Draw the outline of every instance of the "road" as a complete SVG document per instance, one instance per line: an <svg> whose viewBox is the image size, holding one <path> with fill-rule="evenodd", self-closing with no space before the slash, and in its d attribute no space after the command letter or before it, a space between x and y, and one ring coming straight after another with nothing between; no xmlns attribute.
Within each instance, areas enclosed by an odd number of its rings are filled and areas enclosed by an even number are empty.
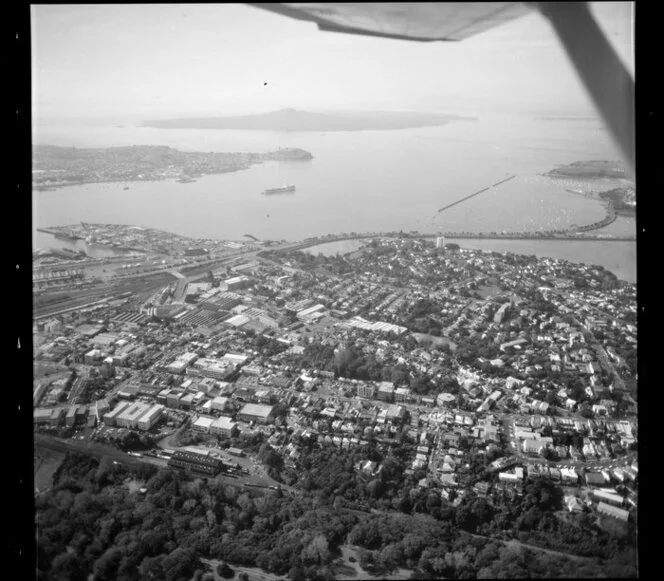
<svg viewBox="0 0 664 581"><path fill-rule="evenodd" d="M76 440L70 439L66 440L45 434L34 433L35 448L43 448L60 452L76 452L100 458L106 457L123 464L135 467L145 463L152 464L162 468L167 466L166 461L156 458L147 456L139 457L132 456L115 448L86 440Z"/></svg>
<svg viewBox="0 0 664 581"><path fill-rule="evenodd" d="M564 552L544 548L519 541L515 539L508 541L499 538L467 532L469 531L462 531L466 534L473 537L486 539L490 541L499 542L505 545L517 544L525 549L547 553L553 555L560 556L578 561L593 561L593 557L585 557Z"/></svg>
<svg viewBox="0 0 664 581"><path fill-rule="evenodd" d="M160 468L169 468L166 460L146 454L140 457L132 456L113 447L87 440L63 439L44 434L35 433L35 448L46 449L64 453L75 452L99 458L108 458L119 463L136 468L142 464L151 464ZM216 478L236 486L267 489L271 486L279 486L285 493L295 493L295 488L277 482L256 470L253 474L233 476L222 473L217 475ZM236 461L238 459L225 455L226 460Z"/></svg>

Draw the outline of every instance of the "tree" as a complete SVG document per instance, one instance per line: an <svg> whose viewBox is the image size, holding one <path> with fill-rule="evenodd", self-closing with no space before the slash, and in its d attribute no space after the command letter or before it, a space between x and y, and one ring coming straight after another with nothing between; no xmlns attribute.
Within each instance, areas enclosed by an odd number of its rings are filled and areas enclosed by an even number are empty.
<svg viewBox="0 0 664 581"><path fill-rule="evenodd" d="M50 572L50 578L59 581L84 581L87 579L87 575L81 566L80 560L75 556L65 551L54 558Z"/></svg>
<svg viewBox="0 0 664 581"><path fill-rule="evenodd" d="M95 576L95 580L102 581L114 581L116 577L116 573L123 555L121 549L117 547L111 547L94 563L93 570Z"/></svg>
<svg viewBox="0 0 664 581"><path fill-rule="evenodd" d="M235 571L225 562L221 562L217 567L217 574L225 579L232 579L235 575Z"/></svg>

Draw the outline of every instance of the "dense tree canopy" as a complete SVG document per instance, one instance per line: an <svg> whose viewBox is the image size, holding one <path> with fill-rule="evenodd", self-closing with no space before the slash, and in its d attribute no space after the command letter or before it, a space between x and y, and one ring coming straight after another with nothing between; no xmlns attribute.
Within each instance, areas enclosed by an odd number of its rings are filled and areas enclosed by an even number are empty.
<svg viewBox="0 0 664 581"><path fill-rule="evenodd" d="M161 579L168 581L202 579L206 568L200 558L210 558L236 565L257 566L277 574L306 579L331 579L342 544L358 546L360 564L378 576L404 566L423 576L442 576L451 578L544 576L554 570L560 576L634 576L633 525L600 528L584 515L560 519L556 515L561 506L560 490L548 482L537 481L526 486L523 496L509 502L492 504L470 493L455 508L438 493L416 485L421 475L405 473L408 455L399 447L386 454L372 444L365 450L345 453L336 449L313 449L301 459L297 484L301 492L290 497L277 491L253 493L216 479L192 478L175 471L158 469L147 465L131 472L119 465L76 455L67 457L55 475L53 488L35 499L39 534L37 562L40 579L85 580L92 572L96 581ZM590 558L580 561L524 548L523 542ZM373 475L356 470L356 464L372 458L383 468ZM143 483L146 493L133 492L123 484L128 478ZM258 454L268 463L276 462L273 449L265 444ZM468 532L491 536L502 540L472 537Z"/></svg>

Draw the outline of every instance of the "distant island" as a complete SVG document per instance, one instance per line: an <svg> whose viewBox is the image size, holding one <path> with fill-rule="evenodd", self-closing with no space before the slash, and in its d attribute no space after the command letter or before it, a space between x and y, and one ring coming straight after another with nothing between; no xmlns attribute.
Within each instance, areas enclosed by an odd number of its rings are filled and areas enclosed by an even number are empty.
<svg viewBox="0 0 664 581"><path fill-rule="evenodd" d="M145 121L141 126L164 129L215 129L276 131L291 132L387 130L391 130L444 125L453 121L466 120L477 120L475 118L444 114L401 112L380 112L352 113L348 112L330 113L316 113L291 109L285 109L263 114L236 116L193 118L185 118Z"/></svg>
<svg viewBox="0 0 664 581"><path fill-rule="evenodd" d="M553 169L544 175L552 177L596 178L619 178L630 179L625 166L621 161L605 161L579 161Z"/></svg>
<svg viewBox="0 0 664 581"><path fill-rule="evenodd" d="M563 116L539 116L534 118L536 120L553 121L572 121L593 122L597 122L599 119L592 117L585 117Z"/></svg>
<svg viewBox="0 0 664 581"><path fill-rule="evenodd" d="M33 164L32 185L35 190L46 191L59 187L89 183L151 181L174 179L186 184L203 175L232 172L248 169L253 165L269 161L306 161L314 158L310 152L296 148L285 148L263 153L250 153L184 152L165 146L148 145L86 149L82 148L43 145L33 147Z"/></svg>

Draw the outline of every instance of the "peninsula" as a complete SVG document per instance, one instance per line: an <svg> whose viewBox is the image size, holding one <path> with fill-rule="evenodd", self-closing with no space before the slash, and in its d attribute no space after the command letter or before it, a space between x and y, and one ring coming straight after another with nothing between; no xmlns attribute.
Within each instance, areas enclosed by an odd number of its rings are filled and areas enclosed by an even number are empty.
<svg viewBox="0 0 664 581"><path fill-rule="evenodd" d="M446 114L402 112L369 112L363 113L353 112L319 113L287 109L262 114L197 118L183 118L145 121L141 126L165 129L214 129L298 132L323 131L329 132L338 131L391 130L444 125L452 121L477 119Z"/></svg>
<svg viewBox="0 0 664 581"><path fill-rule="evenodd" d="M58 187L88 183L150 181L176 179L187 182L203 175L239 171L267 161L304 161L314 159L310 152L295 148L283 148L265 153L211 152L184 152L165 146L140 145L136 146L86 149L46 145L33 147L33 189L48 190Z"/></svg>

